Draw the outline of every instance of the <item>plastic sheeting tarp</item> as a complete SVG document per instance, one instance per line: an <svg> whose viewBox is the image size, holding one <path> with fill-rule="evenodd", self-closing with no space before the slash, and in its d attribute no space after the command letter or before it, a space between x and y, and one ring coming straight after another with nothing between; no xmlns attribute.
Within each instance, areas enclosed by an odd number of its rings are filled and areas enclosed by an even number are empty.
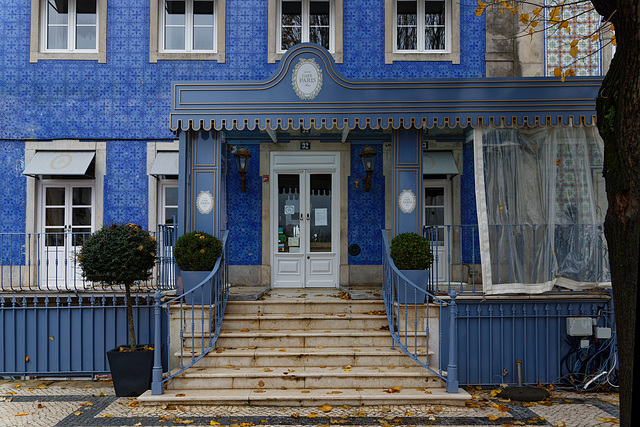
<svg viewBox="0 0 640 427"><path fill-rule="evenodd" d="M603 145L595 127L566 127L568 128L498 129L477 130L474 139L476 183L484 291L488 294L519 293L541 293L551 290L555 285L577 290L610 285L607 250L602 225L606 208L602 175Z"/></svg>

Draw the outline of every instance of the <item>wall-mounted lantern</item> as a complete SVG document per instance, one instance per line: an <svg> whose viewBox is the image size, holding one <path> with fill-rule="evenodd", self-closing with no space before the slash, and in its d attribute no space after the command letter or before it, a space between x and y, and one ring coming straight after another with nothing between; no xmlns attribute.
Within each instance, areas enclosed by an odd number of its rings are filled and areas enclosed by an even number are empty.
<svg viewBox="0 0 640 427"><path fill-rule="evenodd" d="M366 176L364 180L364 191L369 193L371 186L372 174L375 168L375 162L377 154L377 151L373 149L368 146L366 146L359 154L362 160L364 169L366 173Z"/></svg>
<svg viewBox="0 0 640 427"><path fill-rule="evenodd" d="M234 154L239 172L241 176L241 191L244 192L246 191L246 181L245 174L247 173L249 162L251 158L251 153L243 147L236 150Z"/></svg>

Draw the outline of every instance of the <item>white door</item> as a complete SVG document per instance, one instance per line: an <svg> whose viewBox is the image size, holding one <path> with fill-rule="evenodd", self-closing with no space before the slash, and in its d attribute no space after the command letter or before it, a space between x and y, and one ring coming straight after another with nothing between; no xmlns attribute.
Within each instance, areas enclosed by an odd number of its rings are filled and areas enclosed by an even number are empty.
<svg viewBox="0 0 640 427"><path fill-rule="evenodd" d="M339 239L339 211L337 154L322 157L302 156L295 157L283 154L276 158L272 176L272 206L271 210L272 238L272 287L314 287L333 288L338 287ZM321 161L331 161L322 165Z"/></svg>
<svg viewBox="0 0 640 427"><path fill-rule="evenodd" d="M77 259L77 254L85 237L91 234L95 230L94 209L94 187L93 182L74 181L73 183L63 182L42 183L41 188L41 208L39 217L40 265L40 286L55 289L74 289L84 287L85 283Z"/></svg>
<svg viewBox="0 0 640 427"><path fill-rule="evenodd" d="M451 242L453 229L444 226L451 224L451 182L447 180L424 180L424 201L425 205L424 220L424 225L429 226L438 226L429 230L429 238L433 240L432 249L434 260L432 266L432 278L440 283L449 282L450 272L450 262L449 258L450 254L449 250Z"/></svg>

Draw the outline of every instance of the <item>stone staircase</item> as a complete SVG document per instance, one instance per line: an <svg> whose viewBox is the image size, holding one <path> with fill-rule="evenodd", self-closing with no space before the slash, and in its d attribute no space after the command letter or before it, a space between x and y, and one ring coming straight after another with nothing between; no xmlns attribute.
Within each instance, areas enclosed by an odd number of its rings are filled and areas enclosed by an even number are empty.
<svg viewBox="0 0 640 427"><path fill-rule="evenodd" d="M149 391L139 398L142 403L149 404L164 402L187 404L241 404L287 406L334 404L360 405L433 403L462 405L470 396L462 390L456 394L446 394L442 380L418 364L398 349L393 349L383 302L379 300L344 300L336 290L307 290L273 291L258 301L230 301L227 306L217 347L190 369L169 381L164 395L152 396ZM185 342L200 347L199 339L185 334ZM190 353L183 349L183 355L190 357ZM195 325L201 324L200 319L195 318Z"/></svg>

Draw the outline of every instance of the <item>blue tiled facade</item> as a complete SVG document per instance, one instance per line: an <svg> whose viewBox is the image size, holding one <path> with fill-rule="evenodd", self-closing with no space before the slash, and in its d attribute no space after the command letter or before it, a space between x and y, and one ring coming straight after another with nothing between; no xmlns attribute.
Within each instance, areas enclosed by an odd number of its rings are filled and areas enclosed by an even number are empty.
<svg viewBox="0 0 640 427"><path fill-rule="evenodd" d="M54 140L107 141L107 171L104 183L104 223L121 222L148 223L148 188L146 143L150 141L170 141L176 138L168 129L172 81L191 80L257 80L269 78L279 65L267 62L268 34L268 0L226 0L226 62L161 60L156 63L149 63L150 4L148 0L107 0L107 62L72 60L40 60L35 63L29 62L31 12L28 1L6 0L0 10L0 25L5 30L0 45L0 159L4 168L0 181L4 189L0 201L0 232L25 232L26 179L21 173L24 163L24 145L26 140ZM462 5L460 12L460 65L449 62L399 62L384 64L384 2L377 0L344 1L343 18L343 63L337 65L338 71L350 79L391 79L480 77L484 75L484 20L475 16L475 5ZM384 181L381 168L376 168L371 193L381 197L371 198L354 184L363 178L355 172L349 179L349 242L362 246L362 254L348 259L351 264L380 264L379 229L384 226ZM231 263L261 264L261 184L250 180L247 192L237 197L228 197ZM362 147L355 143L351 148L352 172L361 170L357 154ZM254 156L250 173L257 177L259 167L258 146L249 146ZM237 179L228 179L228 195L239 194ZM240 233L249 237L242 246L234 243L233 235Z"/></svg>

